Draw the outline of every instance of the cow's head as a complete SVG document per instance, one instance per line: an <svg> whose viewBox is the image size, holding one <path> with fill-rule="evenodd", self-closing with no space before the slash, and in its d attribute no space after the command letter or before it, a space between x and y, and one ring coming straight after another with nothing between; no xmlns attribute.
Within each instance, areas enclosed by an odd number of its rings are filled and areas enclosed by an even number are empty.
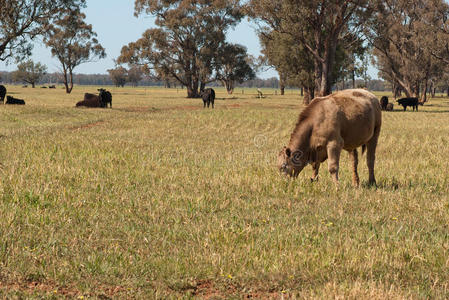
<svg viewBox="0 0 449 300"><path fill-rule="evenodd" d="M278 156L277 166L280 172L286 175L292 176L293 177L297 177L298 175L307 164L308 160L302 151L299 150L293 151L290 148L284 147L280 152Z"/></svg>

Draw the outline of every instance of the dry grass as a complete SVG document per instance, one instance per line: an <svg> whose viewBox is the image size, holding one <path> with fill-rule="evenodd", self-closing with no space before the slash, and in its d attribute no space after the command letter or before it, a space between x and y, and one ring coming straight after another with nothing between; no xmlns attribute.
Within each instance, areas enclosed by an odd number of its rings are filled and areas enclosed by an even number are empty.
<svg viewBox="0 0 449 300"><path fill-rule="evenodd" d="M85 92L94 92L95 88L77 87L72 95L65 95L63 90L25 89L9 86L10 93L27 101L26 107L0 106L0 297L31 298L87 297L98 298L282 298L347 298L358 299L449 298L449 292L449 159L449 99L435 98L417 113L396 111L384 114L384 123L378 150L376 172L379 187L375 190L364 185L359 189L352 189L348 157L344 153L341 165L341 188L336 192L325 167L320 171L320 182L312 184L307 180L312 171L308 167L296 181L281 178L274 166L276 154L287 141L302 105L299 97L289 91L285 97L271 95L261 100L255 98L256 90L238 90L232 98L219 89L215 110L203 110L201 100L185 100L185 91L137 88L113 89L113 109L77 109L73 107ZM362 183L367 182L367 168L363 162L359 167Z"/></svg>

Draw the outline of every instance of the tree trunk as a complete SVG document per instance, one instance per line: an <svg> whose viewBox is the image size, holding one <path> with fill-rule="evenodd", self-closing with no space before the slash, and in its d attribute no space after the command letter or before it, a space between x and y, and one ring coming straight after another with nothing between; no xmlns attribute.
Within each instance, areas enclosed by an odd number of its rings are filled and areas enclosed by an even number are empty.
<svg viewBox="0 0 449 300"><path fill-rule="evenodd" d="M226 83L226 89L228 94L231 95L233 93L234 89L234 82L231 80L227 80Z"/></svg>
<svg viewBox="0 0 449 300"><path fill-rule="evenodd" d="M351 73L352 81L352 87L354 90L356 86L355 85L355 62L354 65L353 69Z"/></svg>
<svg viewBox="0 0 449 300"><path fill-rule="evenodd" d="M68 76L67 71L64 67L63 69L63 81L66 91L67 95L68 94L70 93L69 89Z"/></svg>
<svg viewBox="0 0 449 300"><path fill-rule="evenodd" d="M320 87L318 96L325 96L331 94L331 89L333 80L332 75L332 70L335 58L336 47L337 43L335 39L337 37L331 37L326 41L324 53L324 61L322 64L322 73Z"/></svg>
<svg viewBox="0 0 449 300"><path fill-rule="evenodd" d="M280 75L280 83L279 81L280 87L280 94L283 95L285 94L285 79L283 75L281 73Z"/></svg>
<svg viewBox="0 0 449 300"><path fill-rule="evenodd" d="M431 79L430 86L431 84L430 90L431 94L431 98L435 98L436 89L434 83L433 79L432 81Z"/></svg>
<svg viewBox="0 0 449 300"><path fill-rule="evenodd" d="M428 85L428 81L429 80L425 79L424 84L423 95L422 100L423 102L427 102L427 95Z"/></svg>
<svg viewBox="0 0 449 300"><path fill-rule="evenodd" d="M305 87L301 86L300 91L300 96L304 96L304 88Z"/></svg>
<svg viewBox="0 0 449 300"><path fill-rule="evenodd" d="M73 89L73 73L72 69L69 68L69 78L70 80L68 88L67 87L66 91L69 95L72 91Z"/></svg>
<svg viewBox="0 0 449 300"><path fill-rule="evenodd" d="M314 88L304 87L304 95L303 104L305 105L309 105L312 100L313 100L314 96Z"/></svg>
<svg viewBox="0 0 449 300"><path fill-rule="evenodd" d="M202 80L200 86L200 92L204 91L204 90L206 86L206 82L205 84Z"/></svg>
<svg viewBox="0 0 449 300"><path fill-rule="evenodd" d="M186 85L187 91L187 98L199 98L198 88L200 83L198 77L190 75L187 79L188 85Z"/></svg>
<svg viewBox="0 0 449 300"><path fill-rule="evenodd" d="M30 83L32 84L32 88L35 88L35 83L33 82L34 83Z"/></svg>

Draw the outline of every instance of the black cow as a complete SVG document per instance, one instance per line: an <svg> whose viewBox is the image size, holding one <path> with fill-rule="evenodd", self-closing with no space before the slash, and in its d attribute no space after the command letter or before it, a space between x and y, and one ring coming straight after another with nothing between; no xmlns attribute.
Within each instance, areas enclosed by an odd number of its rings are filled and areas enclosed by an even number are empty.
<svg viewBox="0 0 449 300"><path fill-rule="evenodd" d="M387 111L387 106L389 102L388 99L388 97L387 96L383 96L383 98L382 96L380 101L381 107L381 109L385 111L386 109Z"/></svg>
<svg viewBox="0 0 449 300"><path fill-rule="evenodd" d="M413 107L413 111L415 111L415 107L417 112L418 110L418 104L422 105L423 104L419 102L418 98L414 97L410 97L406 98L402 98L398 100L397 99L398 104L403 106L405 112L408 105L409 106Z"/></svg>
<svg viewBox="0 0 449 300"><path fill-rule="evenodd" d="M7 100L5 104L21 105L25 105L25 101L24 100L15 98L11 96L7 96Z"/></svg>
<svg viewBox="0 0 449 300"><path fill-rule="evenodd" d="M0 102L4 103L2 102L4 102L4 97L5 99L6 93L7 91L5 86L1 85L0 86Z"/></svg>
<svg viewBox="0 0 449 300"><path fill-rule="evenodd" d="M203 107L205 108L207 104L208 109L211 103L212 104L212 108L214 108L215 92L212 88L208 88L208 89L203 90L200 94L202 98L204 106Z"/></svg>
<svg viewBox="0 0 449 300"><path fill-rule="evenodd" d="M107 107L109 102L111 109L112 107L112 94L108 91L102 88L97 90L100 92L99 94L101 105L101 107Z"/></svg>

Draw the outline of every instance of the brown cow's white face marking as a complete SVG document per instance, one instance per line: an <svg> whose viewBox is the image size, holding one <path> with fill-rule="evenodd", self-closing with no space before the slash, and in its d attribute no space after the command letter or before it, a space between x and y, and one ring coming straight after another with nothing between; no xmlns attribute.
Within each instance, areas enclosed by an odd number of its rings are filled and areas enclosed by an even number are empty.
<svg viewBox="0 0 449 300"><path fill-rule="evenodd" d="M292 152L290 148L285 147L279 152L277 166L280 172L293 177L297 177L298 175L307 164L307 161L304 156L303 152L299 150Z"/></svg>

